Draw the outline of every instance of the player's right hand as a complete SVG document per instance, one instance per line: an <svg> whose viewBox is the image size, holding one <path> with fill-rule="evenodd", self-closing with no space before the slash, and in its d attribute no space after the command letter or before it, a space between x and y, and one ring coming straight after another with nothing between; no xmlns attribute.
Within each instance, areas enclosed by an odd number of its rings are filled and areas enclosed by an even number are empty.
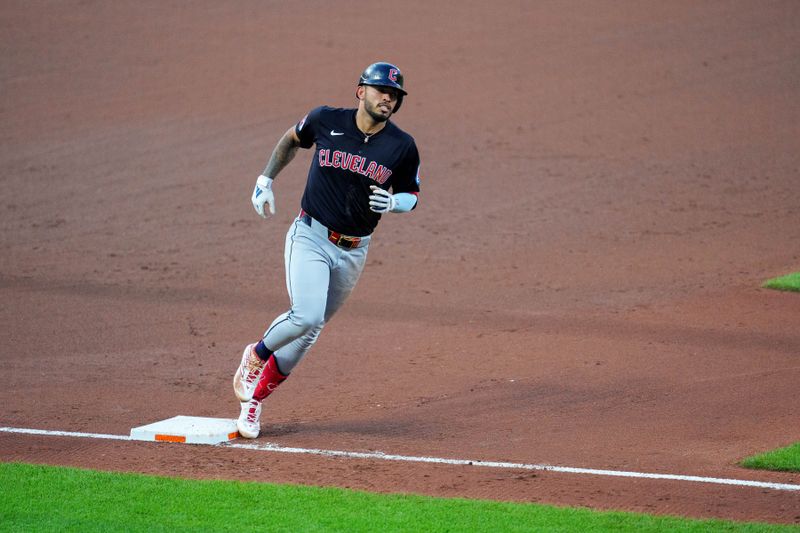
<svg viewBox="0 0 800 533"><path fill-rule="evenodd" d="M271 188L273 180L266 176L262 175L258 177L251 199L253 205L256 211L261 217L266 218L275 214L275 204L274 195ZM269 215L265 211L265 204L269 204Z"/></svg>

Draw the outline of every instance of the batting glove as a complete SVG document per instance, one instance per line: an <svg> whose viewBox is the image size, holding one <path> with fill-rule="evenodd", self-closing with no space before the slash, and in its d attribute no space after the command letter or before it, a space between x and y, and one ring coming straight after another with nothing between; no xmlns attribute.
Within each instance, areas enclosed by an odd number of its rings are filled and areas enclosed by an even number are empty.
<svg viewBox="0 0 800 533"><path fill-rule="evenodd" d="M274 195L271 188L273 181L274 180L266 176L262 175L258 177L251 199L253 205L257 213L262 217L266 219L270 216L275 214L275 204ZM269 215L265 211L265 204L269 204Z"/></svg>
<svg viewBox="0 0 800 533"><path fill-rule="evenodd" d="M417 197L415 194L402 192L401 193L391 194L384 190L376 186L371 186L373 193L370 197L370 209L375 212L380 213L392 212L395 213L403 213L411 211L417 205Z"/></svg>
<svg viewBox="0 0 800 533"><path fill-rule="evenodd" d="M386 213L392 211L396 205L396 201L393 195L387 191L379 187L372 185L370 187L373 192L369 197L370 210L377 213Z"/></svg>

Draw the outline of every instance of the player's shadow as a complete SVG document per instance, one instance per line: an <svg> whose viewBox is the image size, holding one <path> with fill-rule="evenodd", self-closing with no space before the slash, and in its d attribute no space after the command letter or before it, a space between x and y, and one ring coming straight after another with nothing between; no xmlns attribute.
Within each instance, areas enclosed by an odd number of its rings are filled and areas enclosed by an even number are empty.
<svg viewBox="0 0 800 533"><path fill-rule="evenodd" d="M303 422L273 423L266 421L262 426L261 437L278 437L290 435L317 436L334 435L371 436L398 436L416 438L427 438L434 437L434 428L415 420L361 419L363 420L338 420Z"/></svg>

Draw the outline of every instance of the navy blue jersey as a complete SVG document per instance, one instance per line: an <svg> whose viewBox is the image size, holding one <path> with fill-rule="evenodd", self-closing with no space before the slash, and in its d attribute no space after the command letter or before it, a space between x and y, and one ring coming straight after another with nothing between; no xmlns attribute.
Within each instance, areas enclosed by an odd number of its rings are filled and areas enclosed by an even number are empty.
<svg viewBox="0 0 800 533"><path fill-rule="evenodd" d="M396 193L419 193L419 154L413 138L389 121L382 130L368 137L357 128L356 121L356 109L342 109L323 106L314 109L294 127L302 148L310 148L316 144L315 156L312 160L301 204L302 209L333 231L352 236L366 236L373 232L382 215L369 210L370 185L376 185Z"/></svg>

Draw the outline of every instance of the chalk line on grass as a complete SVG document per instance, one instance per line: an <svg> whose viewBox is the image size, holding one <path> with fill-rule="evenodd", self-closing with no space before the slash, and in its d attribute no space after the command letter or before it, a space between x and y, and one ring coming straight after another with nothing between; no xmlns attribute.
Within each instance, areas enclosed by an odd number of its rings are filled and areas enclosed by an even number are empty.
<svg viewBox="0 0 800 533"><path fill-rule="evenodd" d="M706 477L700 476L596 469L537 464L429 457L389 454L382 452L358 452L284 446L272 443L222 443L211 446L280 453L285 453L386 461L435 464L458 466L472 466L485 468L556 472L561 473L646 479L694 482L723 485L762 488L785 491L800 491L800 485L727 478ZM132 440L128 435L122 435L46 430L24 428L0 427L0 432L20 434L115 440Z"/></svg>

